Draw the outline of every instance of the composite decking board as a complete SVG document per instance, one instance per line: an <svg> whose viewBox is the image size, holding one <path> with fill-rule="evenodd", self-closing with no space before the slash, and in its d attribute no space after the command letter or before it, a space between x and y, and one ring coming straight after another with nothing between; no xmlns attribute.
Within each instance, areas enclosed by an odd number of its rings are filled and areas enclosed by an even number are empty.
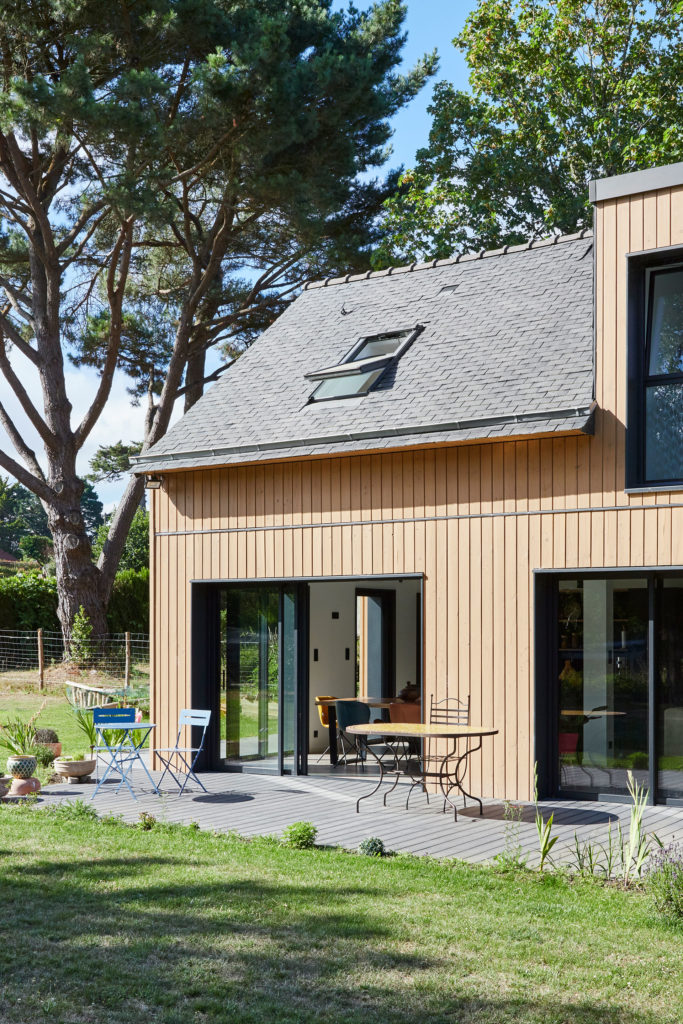
<svg viewBox="0 0 683 1024"><path fill-rule="evenodd" d="M505 823L500 816L500 801L485 803L483 818L460 815L455 823L451 814L442 814L438 802L405 810L401 805L385 808L375 799L365 813L356 814L353 800L367 788L367 779L307 778L302 785L299 781L252 775L201 775L209 793L193 792L180 797L170 792L158 797L149 788L139 771L132 781L140 799L134 800L126 793L114 794L115 784L106 784L92 804L101 814L116 813L133 825L143 810L163 821L187 823L195 820L201 828L214 831L235 831L243 835L278 834L294 820L311 820L319 827L318 842L353 849L368 835L379 835L388 847L398 851L442 857L453 857L478 863L491 862L505 847ZM571 815L571 823L556 825L552 833L559 838L552 855L556 863L573 863L574 833L580 841L604 842L611 818L613 830L618 820L627 832L630 807L624 804L571 801L541 801L541 810ZM665 842L683 836L683 809L654 807L646 809L643 822L647 831L656 831ZM89 799L91 786L47 786L40 798L40 804L50 804L76 798ZM538 864L538 841L532 820L519 823L518 843L530 867Z"/></svg>

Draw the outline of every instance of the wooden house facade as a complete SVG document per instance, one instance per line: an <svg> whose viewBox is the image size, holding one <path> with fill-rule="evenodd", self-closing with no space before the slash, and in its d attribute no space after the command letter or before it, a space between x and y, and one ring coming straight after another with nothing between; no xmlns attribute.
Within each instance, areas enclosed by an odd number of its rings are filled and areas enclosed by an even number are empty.
<svg viewBox="0 0 683 1024"><path fill-rule="evenodd" d="M234 367L207 395L135 468L158 484L151 491L152 712L159 746L173 741L180 708L210 705L216 714L206 767L307 771L324 747L314 696L352 694L369 669L358 665L359 643L373 644L358 623L359 596L369 593L379 630L393 625L377 648L376 687L395 693L409 680L421 685L426 716L429 700L470 696L470 720L499 730L470 763L470 789L487 797L529 799L536 762L544 794L613 798L625 793L629 770L649 784L653 800L676 803L683 789L683 164L593 182L594 234L331 282L307 290Z"/></svg>

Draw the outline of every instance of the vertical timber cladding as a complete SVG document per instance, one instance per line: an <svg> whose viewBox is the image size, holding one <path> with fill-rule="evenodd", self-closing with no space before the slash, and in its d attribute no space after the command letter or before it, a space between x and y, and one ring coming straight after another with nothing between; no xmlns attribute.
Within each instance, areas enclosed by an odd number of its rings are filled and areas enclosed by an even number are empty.
<svg viewBox="0 0 683 1024"><path fill-rule="evenodd" d="M683 565L683 493L624 493L626 377L626 252L683 243L683 188L603 202L596 208L596 436L559 436L285 462L255 463L211 470L169 473L152 496L152 648L153 712L160 747L173 743L179 709L190 704L190 580L274 578L424 573L424 685L426 698L471 695L473 720L500 730L473 761L470 780L475 791L489 797L527 799L531 796L534 752L533 570Z"/></svg>

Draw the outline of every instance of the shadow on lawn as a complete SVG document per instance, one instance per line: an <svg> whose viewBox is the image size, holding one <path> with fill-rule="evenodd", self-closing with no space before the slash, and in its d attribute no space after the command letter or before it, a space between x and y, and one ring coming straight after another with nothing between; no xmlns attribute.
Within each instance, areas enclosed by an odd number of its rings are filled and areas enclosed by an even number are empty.
<svg viewBox="0 0 683 1024"><path fill-rule="evenodd" d="M112 856L94 860L63 860L15 865L1 874L3 924L15 942L4 941L2 1023L41 1020L49 1006L49 1019L77 1024L94 1020L115 1024L131 1024L142 1019L164 1024L209 1021L219 1024L407 1024L542 1024L655 1024L656 1017L592 1004L588 999L570 1006L528 997L477 998L463 993L473 960L458 962L459 943L437 957L415 951L407 911L401 911L402 893L365 883L346 886L300 883L283 875L271 881L252 876L217 881L215 859L209 866L214 878L202 881L203 856L188 843L186 859L173 855L150 856L131 851L131 858ZM359 905L358 897L386 901L395 913L380 920L370 904ZM163 883L162 870L185 869L183 881ZM314 862L301 859L301 875L314 869ZM491 972L491 987L499 987L495 965ZM246 873L237 863L234 876ZM226 847L226 872L231 851Z"/></svg>

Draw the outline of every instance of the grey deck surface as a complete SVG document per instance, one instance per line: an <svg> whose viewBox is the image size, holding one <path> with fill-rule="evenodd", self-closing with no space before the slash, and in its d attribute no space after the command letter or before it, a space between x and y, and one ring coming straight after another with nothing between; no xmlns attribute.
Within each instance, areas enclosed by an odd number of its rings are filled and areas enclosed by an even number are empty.
<svg viewBox="0 0 683 1024"><path fill-rule="evenodd" d="M381 793L361 802L359 814L354 806L358 796L371 790L377 780L370 775L312 775L305 777L277 777L272 775L211 773L200 775L208 794L193 787L181 797L165 779L164 792L155 796L141 771L134 779L135 801L125 790L115 793L117 782L106 782L92 803L101 814L118 814L127 822L136 823L142 810L154 815L158 820L177 823L196 822L203 830L235 831L243 835L278 834L290 823L301 820L311 821L319 828L318 843L354 848L367 836L379 836L391 850L438 857L455 857L474 862L491 861L506 845L520 845L531 867L539 861L533 805L524 805L522 822L512 826L504 820L502 802L484 802L484 816L480 818L476 805L458 812L458 820L441 812L441 799L432 794L429 806L423 794L413 792L408 812L405 808L406 785L401 784L388 798L388 807L383 806ZM554 812L553 834L559 837L552 856L555 863L573 863L575 839L605 842L610 826L615 834L619 821L627 834L630 810L629 804L556 800L540 802L545 817ZM683 840L683 809L659 806L646 809L643 823L665 843ZM47 806L79 798L90 802L95 786L58 784L44 788L38 806Z"/></svg>

